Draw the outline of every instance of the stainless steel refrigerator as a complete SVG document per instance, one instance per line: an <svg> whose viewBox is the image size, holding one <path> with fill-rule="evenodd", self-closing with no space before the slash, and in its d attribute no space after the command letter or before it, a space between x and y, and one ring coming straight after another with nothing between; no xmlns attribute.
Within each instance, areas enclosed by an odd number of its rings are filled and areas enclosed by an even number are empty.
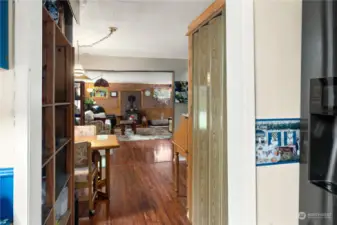
<svg viewBox="0 0 337 225"><path fill-rule="evenodd" d="M302 13L302 55L301 78L301 144L299 201L299 225L337 225L337 203L336 199L337 189L337 117L337 98L335 98L337 91L337 6L336 1L329 0L303 0Z"/></svg>

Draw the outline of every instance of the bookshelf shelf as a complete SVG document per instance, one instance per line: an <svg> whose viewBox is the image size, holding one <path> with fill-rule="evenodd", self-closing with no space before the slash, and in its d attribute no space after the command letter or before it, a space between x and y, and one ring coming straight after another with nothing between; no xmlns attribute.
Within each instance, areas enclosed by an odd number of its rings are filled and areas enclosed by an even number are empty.
<svg viewBox="0 0 337 225"><path fill-rule="evenodd" d="M49 163L50 163L54 156L53 153L45 153L44 155L43 153L42 160L42 168L43 168Z"/></svg>
<svg viewBox="0 0 337 225"><path fill-rule="evenodd" d="M71 139L69 138L61 138L56 145L56 153L55 153L56 155L65 148L67 144L71 142Z"/></svg>
<svg viewBox="0 0 337 225"><path fill-rule="evenodd" d="M71 215L71 211L69 210L59 219L58 224L59 225L67 225L68 222Z"/></svg>
<svg viewBox="0 0 337 225"><path fill-rule="evenodd" d="M55 106L68 106L72 103L68 102L62 102L58 103L55 103Z"/></svg>
<svg viewBox="0 0 337 225"><path fill-rule="evenodd" d="M48 205L43 205L42 208L42 224L45 225L51 216L52 215L53 207L47 206Z"/></svg>
<svg viewBox="0 0 337 225"><path fill-rule="evenodd" d="M44 192L42 210L42 224L49 225L54 225L58 224L67 225L74 225L74 216L72 212L74 211L74 184L73 173L74 169L73 150L73 128L74 124L73 111L73 89L74 83L73 79L74 49L57 24L52 19L47 10L43 6L43 58L42 89L42 112L43 117L42 124L42 177L43 190ZM56 215L63 213L56 211L59 209L58 204L64 200L65 195L67 198L68 206L64 215L57 221ZM59 199L62 192L63 197Z"/></svg>

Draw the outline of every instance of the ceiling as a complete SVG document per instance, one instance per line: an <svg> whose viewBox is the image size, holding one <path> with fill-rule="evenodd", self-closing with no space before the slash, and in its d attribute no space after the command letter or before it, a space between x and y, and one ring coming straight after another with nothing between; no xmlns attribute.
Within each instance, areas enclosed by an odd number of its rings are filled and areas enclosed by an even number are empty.
<svg viewBox="0 0 337 225"><path fill-rule="evenodd" d="M186 59L188 55L188 40L186 36L187 28L190 22L194 19L212 3L212 0L81 0L81 5L80 24L74 26L74 43L78 40L80 45L85 45L93 43L108 34L108 27L113 26L118 28L117 32L113 34L110 38L90 48L80 48L80 54L87 53L97 55L103 55L127 57L167 58L173 58Z"/></svg>

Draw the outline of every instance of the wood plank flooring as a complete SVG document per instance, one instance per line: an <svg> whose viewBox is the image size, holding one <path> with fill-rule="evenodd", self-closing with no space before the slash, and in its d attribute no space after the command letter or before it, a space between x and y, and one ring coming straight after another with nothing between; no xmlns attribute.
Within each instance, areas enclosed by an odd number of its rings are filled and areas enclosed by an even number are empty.
<svg viewBox="0 0 337 225"><path fill-rule="evenodd" d="M121 142L121 147L113 151L113 153L110 157L111 163L111 197L110 201L102 201L97 203L96 210L96 215L90 219L88 218L80 218L80 225L144 225L190 225L186 215L186 163L180 162L180 192L178 198L174 190L172 156L172 146L170 140L152 140L150 141L126 142ZM81 214L87 216L88 211L85 205L80 205Z"/></svg>

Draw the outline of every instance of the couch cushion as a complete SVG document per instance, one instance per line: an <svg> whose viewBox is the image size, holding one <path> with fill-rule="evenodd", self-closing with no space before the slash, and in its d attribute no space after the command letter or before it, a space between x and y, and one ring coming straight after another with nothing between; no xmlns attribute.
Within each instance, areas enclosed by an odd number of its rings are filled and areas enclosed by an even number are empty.
<svg viewBox="0 0 337 225"><path fill-rule="evenodd" d="M170 124L169 123L168 119L162 119L164 120L159 119L161 120L151 120L151 124L154 126L162 126Z"/></svg>

